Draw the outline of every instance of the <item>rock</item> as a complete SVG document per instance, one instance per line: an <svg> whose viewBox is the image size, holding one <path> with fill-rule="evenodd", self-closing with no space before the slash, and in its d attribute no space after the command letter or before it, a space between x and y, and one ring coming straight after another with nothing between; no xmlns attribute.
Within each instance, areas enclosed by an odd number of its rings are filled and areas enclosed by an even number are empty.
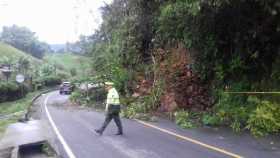
<svg viewBox="0 0 280 158"><path fill-rule="evenodd" d="M150 118L151 123L152 122L158 122L159 119L157 118L159 117L153 116Z"/></svg>
<svg viewBox="0 0 280 158"><path fill-rule="evenodd" d="M134 118L136 119L140 119L141 118L141 114L137 113L138 114L135 114Z"/></svg>

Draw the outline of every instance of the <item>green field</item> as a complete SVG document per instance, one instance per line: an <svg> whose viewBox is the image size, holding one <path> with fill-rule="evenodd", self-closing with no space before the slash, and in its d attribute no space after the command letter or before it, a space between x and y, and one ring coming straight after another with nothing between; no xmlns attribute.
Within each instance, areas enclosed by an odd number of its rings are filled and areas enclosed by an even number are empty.
<svg viewBox="0 0 280 158"><path fill-rule="evenodd" d="M45 61L52 64L58 65L64 69L65 71L70 72L71 69L76 69L77 73L80 75L87 74L88 71L90 67L90 59L87 58L87 57L76 55L69 53L65 53L61 54L55 53L57 54L48 54L44 57L44 61Z"/></svg>
<svg viewBox="0 0 280 158"><path fill-rule="evenodd" d="M25 53L7 44L0 42L0 59L3 59L5 57L15 59L17 59L21 57L25 57L29 59L31 62L32 63L37 64L42 62L42 61L33 57L32 56Z"/></svg>

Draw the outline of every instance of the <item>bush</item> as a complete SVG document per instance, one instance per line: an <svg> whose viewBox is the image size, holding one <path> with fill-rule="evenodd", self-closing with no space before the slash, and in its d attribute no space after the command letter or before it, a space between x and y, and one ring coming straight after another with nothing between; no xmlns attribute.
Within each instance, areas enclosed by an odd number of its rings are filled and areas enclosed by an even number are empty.
<svg viewBox="0 0 280 158"><path fill-rule="evenodd" d="M134 118L137 113L137 111L135 107L133 106L129 106L127 107L123 110L122 110L121 114L123 117L131 119Z"/></svg>
<svg viewBox="0 0 280 158"><path fill-rule="evenodd" d="M270 133L276 133L280 131L280 106L277 104L272 103L267 101L262 101L258 106L254 112L250 115L250 117L247 122L247 127L251 132L253 135L257 137L264 136Z"/></svg>
<svg viewBox="0 0 280 158"><path fill-rule="evenodd" d="M75 91L71 93L70 100L73 102L81 104L80 103L80 99L84 97L83 96L81 92L79 91Z"/></svg>
<svg viewBox="0 0 280 158"><path fill-rule="evenodd" d="M18 99L22 97L26 94L28 90L26 85L23 85L23 89L17 84L16 83L8 82L0 82L0 102L11 101Z"/></svg>
<svg viewBox="0 0 280 158"><path fill-rule="evenodd" d="M219 102L214 106L213 110L213 114L205 114L203 117L202 122L207 125L226 125L231 127L235 132L239 132L242 130L249 129L252 134L257 137L264 136L272 133L276 133L280 131L280 108L278 104L267 101L262 101L255 96L241 96L225 94L221 94L219 98Z"/></svg>
<svg viewBox="0 0 280 158"><path fill-rule="evenodd" d="M202 123L205 125L215 126L221 124L221 119L216 115L204 114L202 118Z"/></svg>
<svg viewBox="0 0 280 158"><path fill-rule="evenodd" d="M205 123L211 125L228 125L236 132L240 132L242 128L243 129L244 129L246 125L250 115L256 107L258 102L260 102L258 98L253 96L248 96L250 97L244 96L238 96L223 93L219 95L219 102L214 106L213 111L213 115L205 116L203 123Z"/></svg>
<svg viewBox="0 0 280 158"><path fill-rule="evenodd" d="M190 121L190 117L188 112L186 111L179 111L175 113L175 120L176 124L185 129L189 128L193 128L194 126L192 122Z"/></svg>
<svg viewBox="0 0 280 158"><path fill-rule="evenodd" d="M138 114L143 114L147 112L146 109L146 107L144 103L142 102L136 101L125 107L124 108L122 111L122 115L127 118L136 118L134 117Z"/></svg>
<svg viewBox="0 0 280 158"><path fill-rule="evenodd" d="M84 105L88 106L97 105L97 103L102 102L102 103L105 102L106 97L104 89L101 88L101 89L90 90L87 95L86 91L82 91L78 89L77 89L71 94L70 99L71 101L76 103L80 105Z"/></svg>

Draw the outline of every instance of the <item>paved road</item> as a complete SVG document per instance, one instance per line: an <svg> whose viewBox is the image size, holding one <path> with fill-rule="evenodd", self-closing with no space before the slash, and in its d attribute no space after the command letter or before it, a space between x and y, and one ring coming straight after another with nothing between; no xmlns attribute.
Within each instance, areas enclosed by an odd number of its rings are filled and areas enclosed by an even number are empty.
<svg viewBox="0 0 280 158"><path fill-rule="evenodd" d="M268 145L261 146L260 141L256 141L249 136L239 136L228 134L230 132L225 132L221 135L214 131L205 129L201 130L180 130L175 125L168 121L162 120L160 122L152 124L157 127L148 127L136 121L123 119L125 136L114 136L117 130L113 121L106 130L103 136L99 136L94 133L94 129L98 128L102 123L104 118L104 114L75 107L70 107L64 104L68 101L68 96L61 96L57 92L53 92L46 95L40 100L43 107L43 112L50 121L56 132L59 153L64 157L75 158L152 158L216 158L233 157L228 154L234 154L241 157L267 158L280 157L279 146L276 142L269 140ZM189 142L193 140L199 142ZM279 143L279 138L275 138L276 139ZM206 144L201 145L202 142Z"/></svg>

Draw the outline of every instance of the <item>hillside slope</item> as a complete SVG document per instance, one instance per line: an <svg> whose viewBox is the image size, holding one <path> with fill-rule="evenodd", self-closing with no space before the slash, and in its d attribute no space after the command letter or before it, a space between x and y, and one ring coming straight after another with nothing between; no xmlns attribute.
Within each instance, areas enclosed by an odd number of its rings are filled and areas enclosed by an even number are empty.
<svg viewBox="0 0 280 158"><path fill-rule="evenodd" d="M49 54L44 57L44 61L45 61L52 64L59 65L59 67L63 69L68 72L69 72L73 69L74 69L78 72L76 73L80 75L86 74L90 67L90 60L86 57L73 54L69 53L58 54L54 53L55 54Z"/></svg>
<svg viewBox="0 0 280 158"><path fill-rule="evenodd" d="M34 64L38 63L37 64L42 62L41 60L37 59L32 56L9 45L4 43L0 42L0 59L1 59L5 57L10 58L17 59L21 57L27 57L31 62L32 63L36 63Z"/></svg>

